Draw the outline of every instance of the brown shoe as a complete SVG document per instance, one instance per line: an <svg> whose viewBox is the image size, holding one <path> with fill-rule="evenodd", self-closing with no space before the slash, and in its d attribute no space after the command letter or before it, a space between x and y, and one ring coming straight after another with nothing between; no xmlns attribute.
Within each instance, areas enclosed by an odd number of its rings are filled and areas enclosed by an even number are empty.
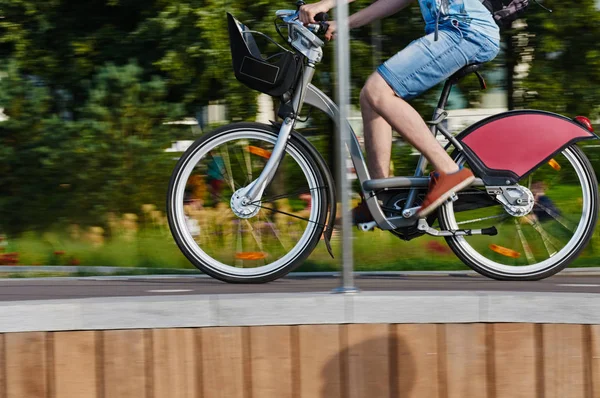
<svg viewBox="0 0 600 398"><path fill-rule="evenodd" d="M431 172L431 180L428 192L418 213L418 217L424 217L428 215L436 209L455 193L467 187L473 182L475 178L472 172L467 169L462 169L457 172L451 174L447 174L440 172Z"/></svg>

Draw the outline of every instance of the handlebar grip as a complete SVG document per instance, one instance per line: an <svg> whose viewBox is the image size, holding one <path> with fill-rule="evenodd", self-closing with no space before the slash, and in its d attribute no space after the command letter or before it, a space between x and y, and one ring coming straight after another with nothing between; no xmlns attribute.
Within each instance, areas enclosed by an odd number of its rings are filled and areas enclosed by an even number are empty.
<svg viewBox="0 0 600 398"><path fill-rule="evenodd" d="M322 12L320 13L319 13L314 16L314 20L318 22L327 22L329 17L327 13Z"/></svg>

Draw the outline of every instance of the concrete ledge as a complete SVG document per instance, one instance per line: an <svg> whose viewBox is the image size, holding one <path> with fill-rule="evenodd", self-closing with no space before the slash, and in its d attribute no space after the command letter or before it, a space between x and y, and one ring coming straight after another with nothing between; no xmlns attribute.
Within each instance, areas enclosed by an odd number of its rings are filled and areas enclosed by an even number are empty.
<svg viewBox="0 0 600 398"><path fill-rule="evenodd" d="M365 292L354 295L338 295L326 293L205 295L98 298L86 299L0 302L0 332L133 329L226 326L368 323L514 323L600 324L600 295L568 293L463 292Z"/></svg>

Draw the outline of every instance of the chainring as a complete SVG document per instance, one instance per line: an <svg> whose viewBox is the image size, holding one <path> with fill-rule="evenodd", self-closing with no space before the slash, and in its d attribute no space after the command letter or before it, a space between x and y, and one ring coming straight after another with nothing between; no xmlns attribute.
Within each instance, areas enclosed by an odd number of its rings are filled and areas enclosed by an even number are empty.
<svg viewBox="0 0 600 398"><path fill-rule="evenodd" d="M388 217L392 216L395 217L401 216L410 190L400 192L388 194L386 198L383 199L383 212ZM411 226L398 228L394 230L390 230L391 233L403 240L409 241L425 234L422 231L418 230L416 220L415 224ZM414 206L421 206L422 198L417 195ZM434 221L437 216L437 212L433 212L436 213L428 217L428 221Z"/></svg>

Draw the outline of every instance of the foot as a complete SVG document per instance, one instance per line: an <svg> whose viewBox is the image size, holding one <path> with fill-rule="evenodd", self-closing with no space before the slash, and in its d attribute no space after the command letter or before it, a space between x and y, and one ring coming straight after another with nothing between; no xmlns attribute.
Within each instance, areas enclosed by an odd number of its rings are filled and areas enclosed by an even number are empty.
<svg viewBox="0 0 600 398"><path fill-rule="evenodd" d="M362 201L359 205L352 209L352 216L353 224L355 225L363 223L368 223L374 220L369 210L366 202Z"/></svg>
<svg viewBox="0 0 600 398"><path fill-rule="evenodd" d="M467 169L462 169L457 172L449 174L447 174L440 172L431 172L431 180L428 192L418 213L418 217L424 217L428 215L436 209L455 193L465 188L471 184L475 178L472 172Z"/></svg>

